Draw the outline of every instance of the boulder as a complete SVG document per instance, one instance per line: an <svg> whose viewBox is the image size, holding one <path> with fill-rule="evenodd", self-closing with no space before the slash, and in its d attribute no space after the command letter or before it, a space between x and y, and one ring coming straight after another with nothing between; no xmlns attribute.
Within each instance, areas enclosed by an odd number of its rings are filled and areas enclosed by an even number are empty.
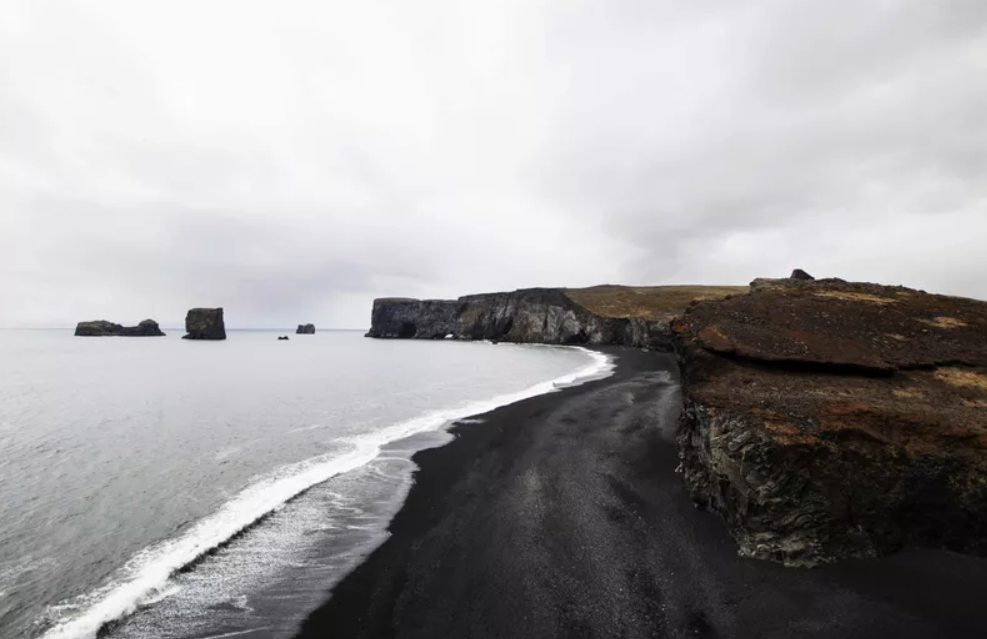
<svg viewBox="0 0 987 639"><path fill-rule="evenodd" d="M811 281L816 279L810 275L802 269L794 269L789 279L807 281Z"/></svg>
<svg viewBox="0 0 987 639"><path fill-rule="evenodd" d="M721 515L738 544L741 555L808 567L849 557L871 557L921 545L987 556L987 339L987 302L928 294L911 289L832 280L800 281L781 286L760 279L750 294L700 303L672 322L673 345L681 366L684 406L678 436L681 467L688 490L698 505Z"/></svg>
<svg viewBox="0 0 987 639"><path fill-rule="evenodd" d="M315 334L315 328L314 324L308 323L303 325L301 324L297 326L296 334Z"/></svg>
<svg viewBox="0 0 987 639"><path fill-rule="evenodd" d="M186 318L186 334L182 339L201 340L226 340L223 308L193 308L188 311Z"/></svg>
<svg viewBox="0 0 987 639"><path fill-rule="evenodd" d="M147 318L134 327L126 327L106 320L90 321L79 322L75 331L75 336L129 336L133 337L154 336L164 336L157 322Z"/></svg>
<svg viewBox="0 0 987 639"><path fill-rule="evenodd" d="M289 337L287 336L280 336L277 338L279 341L288 340L289 340Z"/></svg>

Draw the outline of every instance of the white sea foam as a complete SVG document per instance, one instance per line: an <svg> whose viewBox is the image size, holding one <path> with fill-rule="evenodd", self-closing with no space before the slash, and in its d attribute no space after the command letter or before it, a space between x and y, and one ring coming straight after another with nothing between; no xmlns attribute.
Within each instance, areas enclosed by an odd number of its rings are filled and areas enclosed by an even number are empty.
<svg viewBox="0 0 987 639"><path fill-rule="evenodd" d="M142 605L151 605L180 592L181 588L175 584L167 584L166 586L155 593L146 597L141 601Z"/></svg>
<svg viewBox="0 0 987 639"><path fill-rule="evenodd" d="M161 600L176 591L169 579L174 573L219 546L302 492L339 474L353 470L374 460L385 444L420 433L438 430L460 420L525 399L609 375L614 367L612 358L604 354L572 346L591 356L591 363L571 374L532 386L525 390L430 413L363 435L336 441L347 446L345 452L335 452L286 466L273 475L250 486L224 505L215 513L201 520L179 537L145 549L128 561L109 584L78 599L49 608L49 614L61 619L43 635L43 639L93 639L104 624L132 613L139 607Z"/></svg>

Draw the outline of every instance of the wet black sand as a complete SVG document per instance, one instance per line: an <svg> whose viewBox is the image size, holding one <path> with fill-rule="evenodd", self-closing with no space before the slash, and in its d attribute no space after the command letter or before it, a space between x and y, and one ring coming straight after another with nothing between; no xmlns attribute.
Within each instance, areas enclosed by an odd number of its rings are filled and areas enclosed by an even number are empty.
<svg viewBox="0 0 987 639"><path fill-rule="evenodd" d="M620 357L614 377L513 404L482 416L483 422L456 426L452 443L414 455L420 469L406 503L390 525L392 536L334 589L330 600L306 620L300 638L402 637L443 638L488 637L819 637L834 638L987 637L987 561L944 552L914 551L875 561L852 561L816 570L787 569L774 564L737 558L732 541L716 517L695 510L674 470L677 464L673 436L680 400L671 357L611 348Z"/></svg>

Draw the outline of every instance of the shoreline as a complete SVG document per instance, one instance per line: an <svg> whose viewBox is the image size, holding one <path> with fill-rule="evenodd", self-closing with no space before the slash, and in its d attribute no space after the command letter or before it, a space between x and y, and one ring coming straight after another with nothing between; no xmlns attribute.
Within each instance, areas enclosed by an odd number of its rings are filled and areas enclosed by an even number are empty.
<svg viewBox="0 0 987 639"><path fill-rule="evenodd" d="M461 405L434 409L393 423L374 432L354 436L351 441L358 446L351 452L314 463L318 456L287 465L265 479L252 483L225 502L218 511L200 519L187 531L144 548L145 564L137 567L127 579L111 580L108 585L93 591L97 596L86 603L80 614L60 620L43 631L40 637L112 636L119 629L128 627L143 610L164 600L155 593L175 587L174 580L197 569L200 565L221 554L281 512L328 482L365 471L375 464L386 464L384 457L402 458L410 465L412 456L421 450L441 445L453 437L448 432L453 424L504 406L610 375L613 359L596 351L576 347L538 346L544 348L573 348L586 358L581 366L562 375L536 383L523 389L467 402ZM210 525L233 507L248 500L250 506L262 507L257 516L247 515L242 526L225 521L219 522L236 529L228 534L217 534ZM377 533L369 537L386 537L386 524L403 501L403 495L388 517L380 522ZM270 600L260 604L277 616L285 615ZM331 476L310 483L311 473L331 471ZM283 484L288 486L277 491L276 504L269 503L272 497L267 493ZM260 490L265 498L260 506L253 503ZM139 553L127 561L124 568L141 558ZM205 546L200 543L205 532L211 535ZM341 464L347 467L341 470L324 470ZM394 452L411 447L409 451L398 454ZM188 636L200 636L196 629ZM309 603L314 605L321 597Z"/></svg>
<svg viewBox="0 0 987 639"><path fill-rule="evenodd" d="M736 546L718 517L695 509L675 468L679 462L674 437L680 402L676 364L671 356L617 347L593 348L617 358L612 376L526 399L453 424L449 443L414 453L414 484L388 527L388 538L330 590L328 601L311 613L296 636L302 639L328 637L610 637L691 636L710 637L987 636L987 613L981 613L978 593L987 588L987 560L933 550L914 550L877 560L852 560L813 570L799 570L737 557Z"/></svg>

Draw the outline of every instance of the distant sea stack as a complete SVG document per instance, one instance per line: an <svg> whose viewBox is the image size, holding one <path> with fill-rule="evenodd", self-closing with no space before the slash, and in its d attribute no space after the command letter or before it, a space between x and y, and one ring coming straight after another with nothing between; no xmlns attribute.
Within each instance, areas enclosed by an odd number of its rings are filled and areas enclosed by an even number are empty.
<svg viewBox="0 0 987 639"><path fill-rule="evenodd" d="M194 308L189 310L186 317L186 334L182 339L201 340L226 340L223 308Z"/></svg>
<svg viewBox="0 0 987 639"><path fill-rule="evenodd" d="M310 324L301 324L297 326L296 334L315 334L316 330L314 324L308 323Z"/></svg>
<svg viewBox="0 0 987 639"><path fill-rule="evenodd" d="M122 336L133 337L164 336L165 334L161 331L157 322L147 318L134 327L126 327L106 320L88 321L79 322L75 331L75 336Z"/></svg>
<svg viewBox="0 0 987 639"><path fill-rule="evenodd" d="M753 281L750 294L700 303L672 322L673 345L681 367L684 407L678 434L681 469L688 490L697 504L720 515L739 545L740 555L809 567L849 557L872 557L918 545L987 556L987 359L987 303L909 289L833 279L813 280L797 270L791 278Z"/></svg>

